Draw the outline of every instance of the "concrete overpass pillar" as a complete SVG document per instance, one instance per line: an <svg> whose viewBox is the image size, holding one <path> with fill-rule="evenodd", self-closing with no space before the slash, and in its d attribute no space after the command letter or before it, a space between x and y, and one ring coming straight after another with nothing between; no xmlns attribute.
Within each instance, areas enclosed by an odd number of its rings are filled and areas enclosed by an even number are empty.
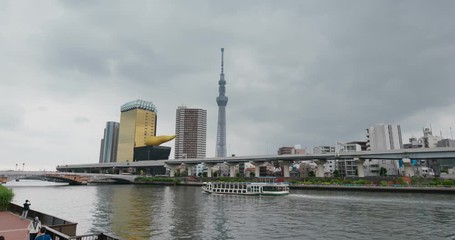
<svg viewBox="0 0 455 240"><path fill-rule="evenodd" d="M289 168L291 164L289 161L279 161L280 165L283 170L283 175L285 178L289 178L290 177L290 173Z"/></svg>
<svg viewBox="0 0 455 240"><path fill-rule="evenodd" d="M216 164L208 163L205 162L204 164L207 168L207 177L211 178L212 176L212 167Z"/></svg>
<svg viewBox="0 0 455 240"><path fill-rule="evenodd" d="M260 177L260 166L264 164L264 162L251 162L251 165L252 163L255 167L255 175L256 179L258 177Z"/></svg>
<svg viewBox="0 0 455 240"><path fill-rule="evenodd" d="M402 161L403 161L404 169L404 176L406 176L410 177L414 176L414 174L411 161L409 158L403 158Z"/></svg>
<svg viewBox="0 0 455 240"><path fill-rule="evenodd" d="M193 176L193 173L194 175L193 168L198 164L189 163L185 163L185 165L187 169L187 175L189 176Z"/></svg>
<svg viewBox="0 0 455 240"><path fill-rule="evenodd" d="M364 164L365 160L364 159L354 158L355 162L356 160L357 166L357 170L358 176L359 178L363 178L365 177L364 170Z"/></svg>
<svg viewBox="0 0 455 240"><path fill-rule="evenodd" d="M230 178L231 177L235 177L235 166L239 164L237 163L227 163L229 167Z"/></svg>
<svg viewBox="0 0 455 240"><path fill-rule="evenodd" d="M180 166L178 165L169 165L167 164L164 166L170 170L169 173L170 177L175 177L175 170Z"/></svg>
<svg viewBox="0 0 455 240"><path fill-rule="evenodd" d="M324 164L328 161L326 160L319 159L314 161L317 165L316 177L320 177L320 178L324 177Z"/></svg>

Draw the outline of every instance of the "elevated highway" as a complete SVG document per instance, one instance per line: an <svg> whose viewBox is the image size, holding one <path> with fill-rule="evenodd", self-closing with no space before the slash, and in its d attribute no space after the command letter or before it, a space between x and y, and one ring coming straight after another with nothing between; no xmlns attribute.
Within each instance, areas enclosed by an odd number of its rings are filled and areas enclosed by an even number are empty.
<svg viewBox="0 0 455 240"><path fill-rule="evenodd" d="M133 170L150 168L157 167L164 167L169 170L169 174L172 178L176 169L183 165L187 168L189 175L192 175L191 170L193 166L202 163L208 167L208 177L211 177L211 170L214 165L224 163L230 165L230 176L235 176L235 166L241 163L249 162L258 167L266 162L274 162L278 161L283 168L285 177L289 177L289 166L294 162L309 160L314 161L318 166L316 176L323 177L323 164L328 160L356 160L357 164L359 177L364 177L363 168L363 163L368 159L395 160L403 160L405 171L410 175L412 175L411 159L416 160L422 159L427 160L432 159L436 160L447 159L455 159L455 148L421 148L419 149L403 149L384 151L339 152L319 154L300 154L278 155L248 156L221 157L215 158L202 158L186 159L164 160L146 161L119 163L114 163L67 165L63 165L57 166L57 170L61 172L85 172L89 173L95 171L102 173L109 171L113 172L117 171L122 172ZM256 176L259 176L259 168L256 167Z"/></svg>
<svg viewBox="0 0 455 240"><path fill-rule="evenodd" d="M173 170L182 164L189 166L193 166L200 163L205 164L209 169L208 174L210 178L211 174L211 167L220 163L227 163L230 167L230 176L234 177L234 166L240 163L249 162L256 166L259 166L266 162L277 161L284 167L284 176L289 178L289 166L294 162L309 160L315 161L318 166L316 176L323 177L323 164L329 160L356 160L357 164L359 177L364 177L363 168L364 161L368 159L395 160L403 160L405 167L405 172L409 175L413 175L410 160L449 159L455 159L455 148L421 148L417 149L401 149L385 151L370 151L348 152L336 152L320 154L299 154L277 155L253 156L239 156L220 158L181 159L165 161L165 166L171 170L170 175L172 176ZM256 168L256 176L259 176L259 168Z"/></svg>

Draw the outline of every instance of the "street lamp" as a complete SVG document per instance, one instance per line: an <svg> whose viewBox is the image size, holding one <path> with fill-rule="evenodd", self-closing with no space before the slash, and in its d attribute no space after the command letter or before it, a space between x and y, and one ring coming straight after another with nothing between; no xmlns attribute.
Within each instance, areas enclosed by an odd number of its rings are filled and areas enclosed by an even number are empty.
<svg viewBox="0 0 455 240"><path fill-rule="evenodd" d="M16 164L15 171L17 171L18 164L16 162L15 166Z"/></svg>
<svg viewBox="0 0 455 240"><path fill-rule="evenodd" d="M23 165L22 171L24 171L25 163L21 164Z"/></svg>

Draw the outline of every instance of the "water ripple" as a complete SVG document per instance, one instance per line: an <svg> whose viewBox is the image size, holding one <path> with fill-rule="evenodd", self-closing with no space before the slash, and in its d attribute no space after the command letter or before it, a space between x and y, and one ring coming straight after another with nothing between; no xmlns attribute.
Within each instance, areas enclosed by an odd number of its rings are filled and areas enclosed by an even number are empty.
<svg viewBox="0 0 455 240"><path fill-rule="evenodd" d="M455 239L455 196L438 194L396 193L343 192L327 191L292 191L290 195L282 197L265 197L210 195L202 193L199 187L169 187L122 185L102 185L98 186L46 188L40 189L23 187L14 189L16 204L21 204L23 200L32 198L33 206L41 211L78 222L78 233L99 232L112 232L129 240L142 239L267 239L334 239L338 240L349 239ZM54 196L50 202L48 196Z"/></svg>

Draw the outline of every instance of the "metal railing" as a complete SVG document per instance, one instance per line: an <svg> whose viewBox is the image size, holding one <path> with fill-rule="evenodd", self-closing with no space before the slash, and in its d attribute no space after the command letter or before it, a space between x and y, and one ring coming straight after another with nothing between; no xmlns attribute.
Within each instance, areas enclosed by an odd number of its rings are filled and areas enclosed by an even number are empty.
<svg viewBox="0 0 455 240"><path fill-rule="evenodd" d="M64 234L72 236L77 234L76 233L77 223L72 222L47 214L36 211L31 209L28 213L28 217L32 219L35 217L38 217L43 225L47 226L48 230L49 229L51 228ZM9 204L8 210L19 215L21 214L23 209L22 207L12 203Z"/></svg>
<svg viewBox="0 0 455 240"><path fill-rule="evenodd" d="M69 236L57 231L53 229L48 229L47 234L48 234L55 240L125 240L122 238L120 238L116 236L104 233L85 234L83 235L73 236Z"/></svg>
<svg viewBox="0 0 455 240"><path fill-rule="evenodd" d="M51 236L53 240L125 240L122 238L118 237L111 234L102 233L98 233L88 234L76 236L76 230L77 224L60 218L33 210L29 210L28 217L33 219L36 215L40 219L42 223L47 229L47 233ZM22 207L12 203L9 203L8 211L15 213L19 215L22 213Z"/></svg>

